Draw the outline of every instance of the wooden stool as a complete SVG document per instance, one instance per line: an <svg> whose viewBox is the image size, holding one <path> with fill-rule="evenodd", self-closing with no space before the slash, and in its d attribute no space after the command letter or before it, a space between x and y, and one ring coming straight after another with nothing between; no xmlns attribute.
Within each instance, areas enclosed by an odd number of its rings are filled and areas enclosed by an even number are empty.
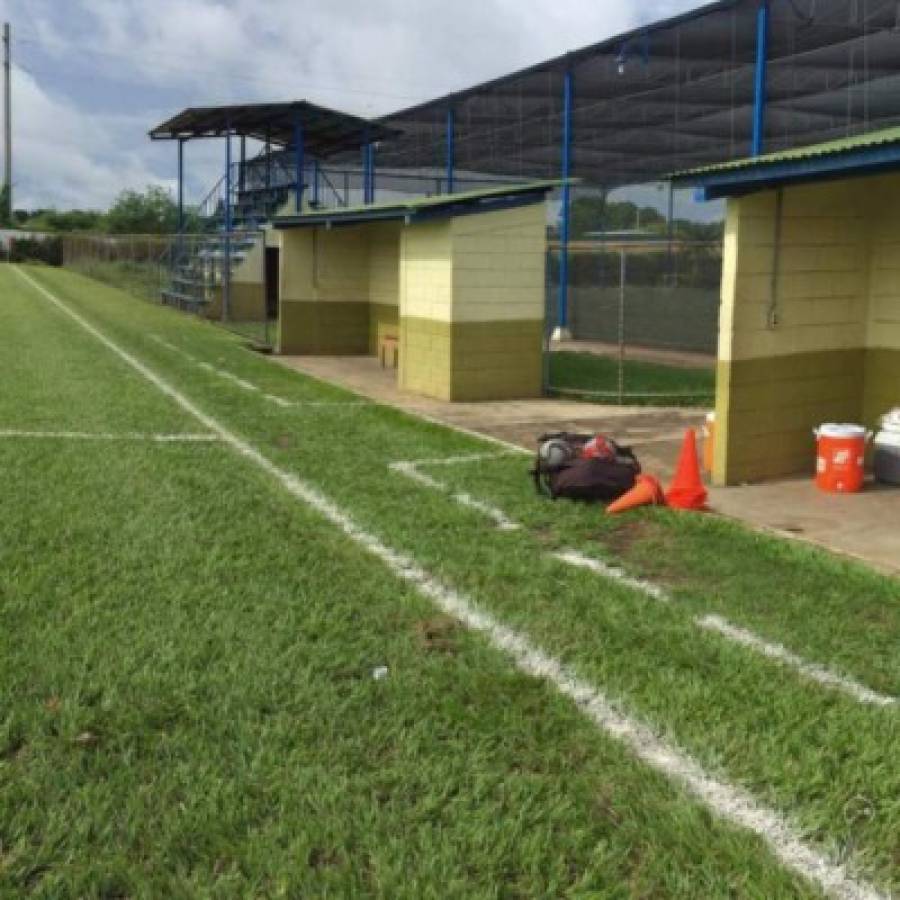
<svg viewBox="0 0 900 900"><path fill-rule="evenodd" d="M396 369L398 367L399 351L399 339L395 336L386 335L381 337L379 344L379 356L382 368L386 368L387 360L390 354L392 368Z"/></svg>

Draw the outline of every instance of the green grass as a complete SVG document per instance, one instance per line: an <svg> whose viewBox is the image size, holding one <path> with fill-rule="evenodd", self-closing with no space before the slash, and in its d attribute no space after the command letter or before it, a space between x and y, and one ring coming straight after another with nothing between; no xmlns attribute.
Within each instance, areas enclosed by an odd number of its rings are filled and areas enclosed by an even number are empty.
<svg viewBox="0 0 900 900"><path fill-rule="evenodd" d="M158 302L160 298L160 290L162 285L160 263L151 261L105 260L86 258L72 263L70 269L146 300Z"/></svg>
<svg viewBox="0 0 900 900"><path fill-rule="evenodd" d="M778 864L759 840L710 816L706 809L598 731L549 688L519 674L481 639L437 615L428 602L255 468L220 445L162 445L1 439L0 532L0 669L4 686L0 743L0 895L54 897L127 896L640 897L818 897L817 892ZM353 400L352 395L274 365L222 331L65 271L30 269L36 279L267 457L315 485L363 526L537 641L720 776L738 783L797 823L809 841L848 859L885 890L900 888L898 711L864 707L692 626L694 614L713 611L886 693L900 694L900 589L897 582L814 549L754 534L724 520L655 510L609 520L595 507L548 503L533 495L524 458L510 457L430 470L453 487L498 505L526 526L518 532L497 531L480 514L388 471L390 461L485 451L490 445L377 405L279 408L158 345L154 334L287 400ZM1 428L197 432L198 424L7 270L0 267ZM668 607L557 562L544 551L566 546L617 562L668 587L678 601Z"/></svg>
<svg viewBox="0 0 900 900"><path fill-rule="evenodd" d="M691 406L710 405L715 395L715 371L711 368L680 367L626 359L624 366L624 400L628 405ZM550 354L549 382L552 393L597 402L613 402L617 399L619 387L619 364L618 359L585 352L557 351Z"/></svg>

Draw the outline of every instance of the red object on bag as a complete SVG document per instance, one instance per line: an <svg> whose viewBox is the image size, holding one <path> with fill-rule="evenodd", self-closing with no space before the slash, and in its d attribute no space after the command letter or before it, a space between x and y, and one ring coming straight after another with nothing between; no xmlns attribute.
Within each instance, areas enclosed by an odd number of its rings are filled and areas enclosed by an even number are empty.
<svg viewBox="0 0 900 900"><path fill-rule="evenodd" d="M606 439L601 435L597 435L585 444L582 451L582 458L589 459L613 459L615 456L615 452Z"/></svg>

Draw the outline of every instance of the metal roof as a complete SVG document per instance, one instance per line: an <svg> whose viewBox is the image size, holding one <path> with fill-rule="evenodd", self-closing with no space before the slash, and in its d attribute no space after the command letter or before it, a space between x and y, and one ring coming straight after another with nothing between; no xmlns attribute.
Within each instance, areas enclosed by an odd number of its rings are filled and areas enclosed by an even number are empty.
<svg viewBox="0 0 900 900"><path fill-rule="evenodd" d="M333 226L355 224L373 221L398 220L408 222L424 219L445 218L489 212L541 202L547 193L561 186L562 182L558 180L546 180L482 190L429 197L411 197L385 203L306 212L299 214L279 216L273 222L275 229L285 229L320 225Z"/></svg>
<svg viewBox="0 0 900 900"><path fill-rule="evenodd" d="M149 131L152 140L166 140L216 137L231 133L264 141L268 139L276 145L289 146L293 144L295 123L298 117L302 123L304 146L314 156L325 157L341 151L355 150L368 140L376 141L399 135L398 130L345 113L317 105L304 100L297 101L188 108Z"/></svg>
<svg viewBox="0 0 900 900"><path fill-rule="evenodd" d="M694 169L674 174L671 180L677 185L691 185L703 187L707 198L733 196L789 183L860 176L900 168L900 126L779 152Z"/></svg>
<svg viewBox="0 0 900 900"><path fill-rule="evenodd" d="M403 132L379 146L378 165L393 168L437 168L444 164L446 112L452 108L455 122L455 158L458 168L516 178L545 178L560 174L564 74L571 70L574 82L572 173L589 182L610 187L659 179L674 171L741 157L751 149L758 0L721 0L675 18L648 25L508 75L388 115L377 121ZM900 9L896 0L770 0L770 39L767 74L766 148L781 150L900 123Z"/></svg>

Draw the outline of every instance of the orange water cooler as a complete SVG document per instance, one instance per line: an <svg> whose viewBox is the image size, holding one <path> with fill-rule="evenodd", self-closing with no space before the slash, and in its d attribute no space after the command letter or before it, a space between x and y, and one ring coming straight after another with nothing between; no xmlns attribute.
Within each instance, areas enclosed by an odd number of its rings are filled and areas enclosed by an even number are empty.
<svg viewBox="0 0 900 900"><path fill-rule="evenodd" d="M864 485L865 465L865 449L869 434L865 428L859 425L846 423L826 423L814 431L817 441L816 485L823 491L834 493L852 493L860 491Z"/></svg>

